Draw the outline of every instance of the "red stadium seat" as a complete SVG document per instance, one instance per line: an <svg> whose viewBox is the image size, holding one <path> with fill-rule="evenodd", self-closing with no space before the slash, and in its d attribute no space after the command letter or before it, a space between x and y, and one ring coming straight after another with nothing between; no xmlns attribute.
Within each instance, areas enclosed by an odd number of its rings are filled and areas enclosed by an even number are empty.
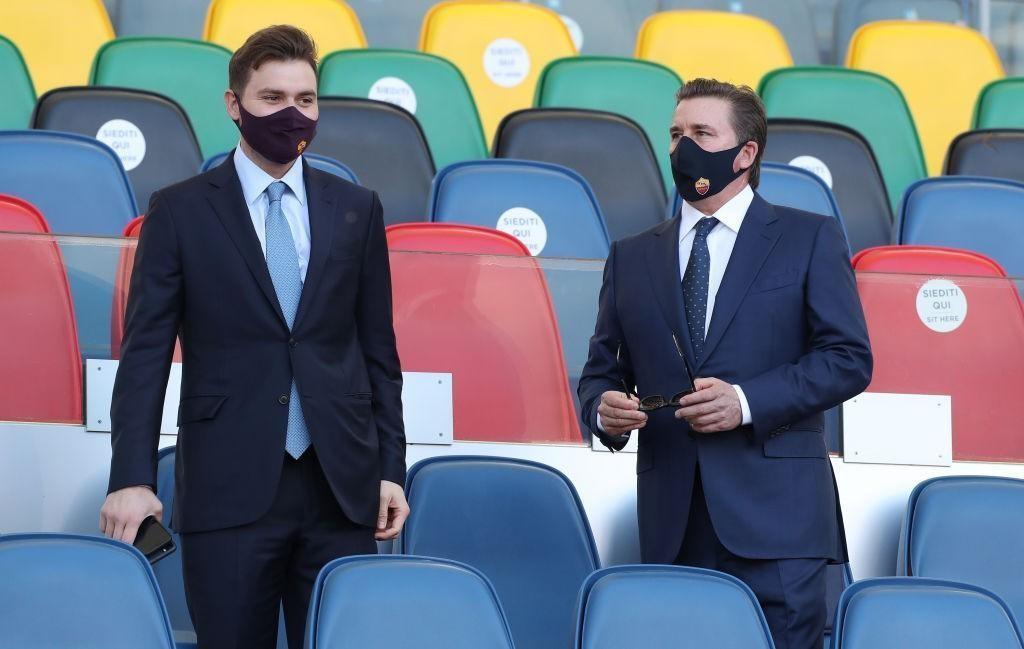
<svg viewBox="0 0 1024 649"><path fill-rule="evenodd" d="M17 198L0 195L0 243L0 321L5 324L0 342L0 420L82 424L83 419L82 396L82 368L73 306L62 256L56 242L50 236L46 221L34 206Z"/></svg>
<svg viewBox="0 0 1024 649"><path fill-rule="evenodd" d="M122 236L129 238L139 238L144 217L145 216L138 216L129 222L125 227Z"/></svg>
<svg viewBox="0 0 1024 649"><path fill-rule="evenodd" d="M885 246L864 250L854 258L860 295L865 311L874 357L874 372L869 392L951 395L954 460L1024 462L1024 437L1020 433L1019 420L1012 407L1024 392L1024 310L1015 284L995 261L978 253L961 250L919 246ZM926 326L918 310L918 298L924 284L939 277L950 281L962 292L966 306L960 326L943 333Z"/></svg>
<svg viewBox="0 0 1024 649"><path fill-rule="evenodd" d="M454 439L468 441L539 443L582 443L582 439L573 405L556 319L542 270L519 240L502 232L479 227L434 223L392 225L387 232L393 280L394 318L399 353L404 371L449 372L453 374Z"/></svg>

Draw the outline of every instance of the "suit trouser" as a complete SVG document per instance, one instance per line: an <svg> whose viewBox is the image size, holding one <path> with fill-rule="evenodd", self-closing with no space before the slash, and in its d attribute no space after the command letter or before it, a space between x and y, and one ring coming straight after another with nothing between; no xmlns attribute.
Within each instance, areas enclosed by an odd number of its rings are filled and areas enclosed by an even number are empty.
<svg viewBox="0 0 1024 649"><path fill-rule="evenodd" d="M258 520L240 527L180 535L186 599L197 635L199 649L275 649L277 640L279 613L282 603L290 649L301 649L312 585L321 568L329 561L339 557L377 552L373 529L353 523L343 513L334 496L311 446L297 461L282 452L283 467L275 499L268 512Z"/></svg>
<svg viewBox="0 0 1024 649"><path fill-rule="evenodd" d="M675 564L712 569L727 573L746 583L756 595L768 623L776 649L821 649L827 617L826 606L826 559L791 559L765 560L744 558L731 553L720 541L715 531L708 511L698 465L685 537Z"/></svg>

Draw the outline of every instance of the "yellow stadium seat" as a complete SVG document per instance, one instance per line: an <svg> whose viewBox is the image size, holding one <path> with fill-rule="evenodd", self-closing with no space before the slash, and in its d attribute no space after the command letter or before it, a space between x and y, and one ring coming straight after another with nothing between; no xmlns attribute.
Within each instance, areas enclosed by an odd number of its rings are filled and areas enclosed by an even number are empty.
<svg viewBox="0 0 1024 649"><path fill-rule="evenodd" d="M0 0L0 33L14 43L22 54L30 71L36 92L40 95L55 87L87 84L94 54L101 45L114 37L114 31L104 6L100 0Z"/></svg>
<svg viewBox="0 0 1024 649"><path fill-rule="evenodd" d="M1003 68L993 46L980 33L968 28L945 23L908 21L882 21L867 24L855 31L847 55L847 67L871 71L887 77L900 87L908 102L918 130L929 173L934 176L942 173L944 156L953 138L971 127L974 104L981 89L989 82L1004 76Z"/></svg>
<svg viewBox="0 0 1024 649"><path fill-rule="evenodd" d="M736 13L693 10L681 10L658 13L650 16L640 28L635 57L660 63L672 69L683 79L712 78L757 88L762 76L773 69L793 65L793 60L785 40L780 31L772 24L754 16Z"/></svg>
<svg viewBox="0 0 1024 649"><path fill-rule="evenodd" d="M366 47L366 39L360 23L354 11L343 0L212 0L207 13L204 35L205 40L217 43L233 50L241 46L251 34L267 26L278 24L290 24L304 29L314 39L321 59L333 51Z"/></svg>
<svg viewBox="0 0 1024 649"><path fill-rule="evenodd" d="M556 59L577 54L572 39L566 26L555 12L537 5L496 0L456 0L438 4L431 8L425 17L421 34L420 50L449 59L462 71L474 96L488 142L492 140L498 124L508 113L532 106L538 77L548 63Z"/></svg>

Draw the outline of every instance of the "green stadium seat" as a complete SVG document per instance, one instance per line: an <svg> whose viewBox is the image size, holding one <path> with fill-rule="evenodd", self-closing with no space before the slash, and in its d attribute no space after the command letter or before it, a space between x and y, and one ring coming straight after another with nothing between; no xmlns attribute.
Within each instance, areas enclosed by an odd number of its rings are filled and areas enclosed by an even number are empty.
<svg viewBox="0 0 1024 649"><path fill-rule="evenodd" d="M17 130L27 128L36 99L30 75L19 49L9 40L0 35L0 84L4 89L4 99L0 103L0 130Z"/></svg>
<svg viewBox="0 0 1024 649"><path fill-rule="evenodd" d="M986 85L979 94L974 114L973 129L1008 128L1024 128L1024 77L1016 77L997 80Z"/></svg>

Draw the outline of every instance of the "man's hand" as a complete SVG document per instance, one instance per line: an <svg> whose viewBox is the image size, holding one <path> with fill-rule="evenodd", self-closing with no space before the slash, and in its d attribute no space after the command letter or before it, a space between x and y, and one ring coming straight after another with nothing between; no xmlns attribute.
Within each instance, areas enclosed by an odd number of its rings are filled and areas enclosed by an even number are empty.
<svg viewBox="0 0 1024 649"><path fill-rule="evenodd" d="M100 528L105 536L129 544L133 543L141 522L151 514L160 520L163 513L163 505L150 488L145 486L131 486L112 492L107 496L100 513Z"/></svg>
<svg viewBox="0 0 1024 649"><path fill-rule="evenodd" d="M375 539L381 541L393 539L397 537L410 513L410 509L401 486L390 481L382 480L380 486L380 504Z"/></svg>
<svg viewBox="0 0 1024 649"><path fill-rule="evenodd" d="M647 414L639 410L639 400L635 397L628 397L625 393L617 391L606 391L602 395L598 410L601 423L605 433L617 437L633 430L643 428L647 421Z"/></svg>
<svg viewBox="0 0 1024 649"><path fill-rule="evenodd" d="M680 407L675 413L676 419L685 419L694 431L700 433L714 433L732 430L740 426L742 422L742 411L739 398L734 387L730 384L715 378L697 378L694 382L697 391L680 399Z"/></svg>

